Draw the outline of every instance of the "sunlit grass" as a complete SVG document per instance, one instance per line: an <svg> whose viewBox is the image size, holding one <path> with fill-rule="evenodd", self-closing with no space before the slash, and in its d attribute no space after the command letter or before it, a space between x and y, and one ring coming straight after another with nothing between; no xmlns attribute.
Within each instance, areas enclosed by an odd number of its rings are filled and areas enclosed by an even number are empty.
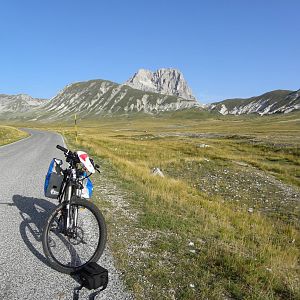
<svg viewBox="0 0 300 300"><path fill-rule="evenodd" d="M0 126L0 145L3 145L11 143L28 136L28 134L13 127L9 126Z"/></svg>
<svg viewBox="0 0 300 300"><path fill-rule="evenodd" d="M128 209L138 211L138 223L110 214L108 203L106 217L110 225L110 241L118 266L124 274L128 287L134 292L137 299L299 299L299 225L296 220L299 213L296 200L286 203L281 193L274 201L273 192L279 183L297 192L300 185L299 168L300 123L298 114L291 115L259 118L218 117L207 115L189 115L185 118L182 112L179 116L170 114L165 117L141 117L104 119L87 123L79 123L78 140L76 144L74 128L69 124L49 127L63 133L70 147L84 150L101 160L106 177L113 181L124 194L130 205ZM139 230L153 233L147 249L139 246L141 236L136 236ZM239 202L227 198L226 189L230 186L233 193L242 187ZM264 211L265 200L281 209L279 213ZM202 191L201 186L208 188L217 177L219 185L215 191ZM153 177L151 170L155 167L161 168L166 177ZM258 182L257 195L251 189L254 183L241 180L245 177ZM128 254L128 242L135 250ZM267 194L262 201L260 191ZM111 228L119 228L122 232L116 232ZM249 207L255 208L253 212L248 211Z"/></svg>
<svg viewBox="0 0 300 300"><path fill-rule="evenodd" d="M148 293L150 299L170 299L173 290L175 298L182 299L223 298L227 296L246 299L291 299L299 297L299 267L298 263L299 247L299 233L295 227L278 219L266 218L258 212L250 214L244 206L223 201L222 197L217 195L209 197L183 179L166 176L162 178L153 176L150 171L154 167L159 167L163 169L172 162L183 162L191 161L200 163L207 160L213 164L216 160L228 162L242 162L271 173L289 184L300 185L297 175L299 170L298 141L296 136L299 131L298 124L292 134L294 138L290 144L281 143L278 124L274 122L275 138L270 141L265 135L265 129L272 137L271 124L256 124L255 131L262 130L262 134L250 130L244 137L245 128L241 127L242 134L235 137L198 138L184 135L174 136L168 133L206 132L214 133L216 124L223 121L223 125L217 133L232 134L230 121L212 120L210 128L206 121L203 128L194 121L186 122L186 127L172 127L164 120L153 123L139 120L126 123L122 120L80 128L77 148L85 148L110 163L116 171L114 176L126 184L126 189L135 192L134 207L140 207L139 226L148 230L171 233L168 238L157 238L148 250L156 259L145 259L146 268L143 274L154 287L151 291L138 282L139 271L131 267L131 262L127 266L128 277L132 277L130 286L140 300ZM66 131L65 135L70 142L74 143L74 131ZM194 241L195 253L189 253L188 241ZM208 144L208 148L200 148L198 144ZM254 123L261 120L245 120Z"/></svg>

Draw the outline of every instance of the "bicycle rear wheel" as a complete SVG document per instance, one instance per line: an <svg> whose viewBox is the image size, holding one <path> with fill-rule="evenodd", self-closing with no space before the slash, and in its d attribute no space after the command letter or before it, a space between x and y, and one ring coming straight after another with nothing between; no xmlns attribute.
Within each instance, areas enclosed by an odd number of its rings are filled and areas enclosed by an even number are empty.
<svg viewBox="0 0 300 300"><path fill-rule="evenodd" d="M70 274L79 270L86 264L90 262L97 262L104 250L107 235L104 218L99 209L92 202L78 198L72 198L70 206L70 217L71 223L67 231L66 228L66 204L62 203L52 212L45 225L42 237L43 249L51 267L61 272Z"/></svg>

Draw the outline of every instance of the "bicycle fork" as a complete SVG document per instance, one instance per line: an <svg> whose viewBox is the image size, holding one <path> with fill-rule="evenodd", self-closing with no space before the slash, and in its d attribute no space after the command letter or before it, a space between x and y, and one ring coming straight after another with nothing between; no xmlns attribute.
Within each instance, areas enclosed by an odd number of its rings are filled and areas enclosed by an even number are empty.
<svg viewBox="0 0 300 300"><path fill-rule="evenodd" d="M77 228L78 214L78 208L73 206L71 210L72 185L70 184L67 188L67 199L66 212L66 231L73 228Z"/></svg>

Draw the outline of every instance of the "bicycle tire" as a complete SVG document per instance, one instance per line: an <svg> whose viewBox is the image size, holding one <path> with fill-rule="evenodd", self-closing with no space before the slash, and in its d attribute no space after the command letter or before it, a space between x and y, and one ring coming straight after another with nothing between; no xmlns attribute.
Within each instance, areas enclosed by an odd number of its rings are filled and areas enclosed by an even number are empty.
<svg viewBox="0 0 300 300"><path fill-rule="evenodd" d="M97 262L102 254L104 250L106 242L107 236L107 231L105 222L104 218L102 214L95 204L87 200L76 197L71 199L70 209L74 212L76 207L80 212L79 208L86 209L85 214L90 213L94 216L97 224L98 224L99 236L97 245L94 252L89 259L80 265L71 265L73 258L70 258L71 262L63 263L54 255L53 250L51 244L55 243L51 235L53 232L53 236L56 237L60 244L66 244L68 239L71 237L62 236L65 235L59 231L60 222L58 217L60 214L63 215L63 211L67 204L65 203L59 204L50 215L46 222L43 230L42 239L43 250L49 264L52 268L62 273L71 274L76 272L85 266L88 262ZM52 226L51 225L57 223L56 233L55 234ZM68 249L71 257L73 252L74 254L74 249L71 251L69 247ZM82 240L82 244L84 244L83 237L84 231L81 238ZM86 231L90 231L93 229L91 227ZM78 254L75 249L75 255L79 256ZM78 226L77 230L80 228L81 232L82 229ZM59 232L60 236L57 236ZM69 241L69 244L73 243ZM92 235L90 232L88 234Z"/></svg>

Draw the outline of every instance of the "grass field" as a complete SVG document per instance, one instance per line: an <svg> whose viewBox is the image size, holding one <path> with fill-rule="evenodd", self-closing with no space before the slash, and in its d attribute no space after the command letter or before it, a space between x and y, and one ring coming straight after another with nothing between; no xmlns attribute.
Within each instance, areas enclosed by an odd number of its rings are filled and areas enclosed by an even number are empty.
<svg viewBox="0 0 300 300"><path fill-rule="evenodd" d="M64 134L69 145L74 148L85 149L101 163L103 171L95 182L98 205L104 212L109 227L109 243L119 268L123 274L128 287L135 295L136 299L300 299L299 249L300 153L300 113L268 117L222 117L190 112L171 113L156 117L146 116L136 116L124 118L105 118L97 121L79 122L78 139L76 144L74 128L67 124L51 128ZM151 169L159 167L165 176L154 176Z"/></svg>
<svg viewBox="0 0 300 300"><path fill-rule="evenodd" d="M11 143L28 136L26 133L15 128L10 126L0 125L0 146L3 145Z"/></svg>

